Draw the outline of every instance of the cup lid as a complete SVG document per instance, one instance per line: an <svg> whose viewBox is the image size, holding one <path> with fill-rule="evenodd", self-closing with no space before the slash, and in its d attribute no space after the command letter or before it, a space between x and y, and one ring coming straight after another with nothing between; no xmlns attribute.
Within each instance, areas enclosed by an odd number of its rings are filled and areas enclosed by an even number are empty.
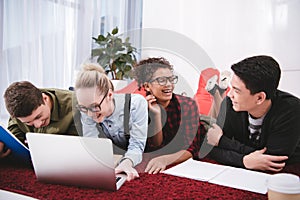
<svg viewBox="0 0 300 200"><path fill-rule="evenodd" d="M282 193L291 194L300 194L300 179L297 175L286 173L278 173L280 174L275 174L270 176L267 181L268 189Z"/></svg>

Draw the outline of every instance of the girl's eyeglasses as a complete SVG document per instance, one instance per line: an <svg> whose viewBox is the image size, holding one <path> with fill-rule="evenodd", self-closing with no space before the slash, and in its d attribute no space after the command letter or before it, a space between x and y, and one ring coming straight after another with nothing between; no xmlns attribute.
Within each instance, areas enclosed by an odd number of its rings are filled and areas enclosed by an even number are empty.
<svg viewBox="0 0 300 200"><path fill-rule="evenodd" d="M155 81L160 85L163 86L167 84L167 80L168 81L172 84L176 84L178 81L178 76L174 75L173 76L165 77L167 76L158 77L154 79L149 81L149 83L151 83Z"/></svg>
<svg viewBox="0 0 300 200"><path fill-rule="evenodd" d="M109 90L107 90L107 91L102 99L99 104L93 105L89 107L86 107L82 105L77 104L76 107L78 110L84 113L87 113L89 111L94 113L95 112L100 112L101 110L101 105L106 97L108 93Z"/></svg>

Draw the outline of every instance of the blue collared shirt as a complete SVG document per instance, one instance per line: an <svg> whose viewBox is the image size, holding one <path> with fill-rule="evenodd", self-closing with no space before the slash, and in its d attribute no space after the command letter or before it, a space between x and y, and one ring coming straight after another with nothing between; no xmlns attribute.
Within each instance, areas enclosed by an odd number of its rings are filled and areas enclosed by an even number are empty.
<svg viewBox="0 0 300 200"><path fill-rule="evenodd" d="M131 94L130 118L129 121L130 138L127 150L123 158L128 158L132 161L134 166L138 164L142 161L142 155L144 151L145 146L147 137L148 121L148 106L147 102L144 97L138 94ZM114 94L114 98L115 108L113 112L109 117L105 118L102 124L103 130L107 138L110 138L113 142L115 144L121 147L126 147L127 142L124 133L124 112L125 94ZM86 114L81 113L81 118L83 134L84 137L98 137L99 132L96 126L98 124L93 119Z"/></svg>

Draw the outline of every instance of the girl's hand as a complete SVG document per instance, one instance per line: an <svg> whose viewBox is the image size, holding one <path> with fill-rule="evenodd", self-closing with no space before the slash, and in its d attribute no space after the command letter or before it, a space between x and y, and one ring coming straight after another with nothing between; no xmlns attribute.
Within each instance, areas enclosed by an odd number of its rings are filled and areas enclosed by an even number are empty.
<svg viewBox="0 0 300 200"><path fill-rule="evenodd" d="M146 96L146 100L148 101L148 105L149 111L150 111L154 114L160 114L161 111L159 105L157 103L156 99L154 95L151 94Z"/></svg>
<svg viewBox="0 0 300 200"><path fill-rule="evenodd" d="M139 175L135 168L133 168L132 163L133 162L129 159L126 159L124 160L117 166L115 170L115 174L119 174L120 173L125 172L127 176L127 181L130 181L136 178L139 178Z"/></svg>

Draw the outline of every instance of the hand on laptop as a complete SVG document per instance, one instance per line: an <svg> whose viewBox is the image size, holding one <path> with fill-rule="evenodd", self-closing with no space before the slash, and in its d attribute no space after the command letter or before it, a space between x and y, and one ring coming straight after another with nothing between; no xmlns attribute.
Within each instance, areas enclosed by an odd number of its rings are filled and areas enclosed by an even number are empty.
<svg viewBox="0 0 300 200"><path fill-rule="evenodd" d="M11 150L10 149L6 149L4 143L0 141L0 158L3 158L7 156L11 153Z"/></svg>
<svg viewBox="0 0 300 200"><path fill-rule="evenodd" d="M139 177L139 175L137 171L133 168L133 164L131 160L129 159L125 159L116 167L115 172L117 174L124 172L126 173L127 177L127 181L130 181L134 179Z"/></svg>

